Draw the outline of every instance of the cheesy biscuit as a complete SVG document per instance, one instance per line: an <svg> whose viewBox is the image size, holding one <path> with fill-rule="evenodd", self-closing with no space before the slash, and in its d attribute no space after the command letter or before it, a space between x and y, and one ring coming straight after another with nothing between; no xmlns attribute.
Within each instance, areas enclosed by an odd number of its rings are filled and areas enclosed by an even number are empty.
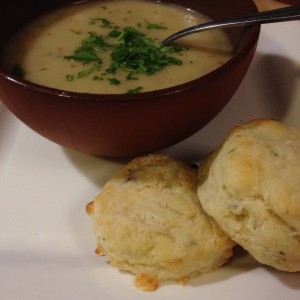
<svg viewBox="0 0 300 300"><path fill-rule="evenodd" d="M231 131L219 149L214 153L205 167L199 170L199 180L198 195L203 208L233 240L249 251L252 256L262 263L273 267L277 269L291 272L300 271L300 130L286 126L278 122L270 120L255 120L242 125L238 126Z"/></svg>
<svg viewBox="0 0 300 300"><path fill-rule="evenodd" d="M163 155L150 155L133 160L122 168L109 180L95 200L87 206L87 210L92 219L94 232L97 242L97 252L108 256L110 263L114 266L132 273L136 275L135 283L138 288L144 290L155 290L161 281L174 280L181 282L200 273L216 270L227 261L232 254L234 243L228 238L214 221L204 213L197 196L198 179L196 170L180 162Z"/></svg>

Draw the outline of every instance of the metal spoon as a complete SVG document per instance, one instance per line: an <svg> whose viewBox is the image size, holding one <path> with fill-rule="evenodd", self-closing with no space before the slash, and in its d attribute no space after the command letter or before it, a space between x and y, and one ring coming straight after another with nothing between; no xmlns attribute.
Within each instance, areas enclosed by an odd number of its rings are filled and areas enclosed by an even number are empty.
<svg viewBox="0 0 300 300"><path fill-rule="evenodd" d="M251 15L244 16L228 19L213 21L205 23L184 29L173 34L162 41L162 45L168 44L178 39L188 35L207 30L215 29L220 28L237 27L255 25L259 24L280 22L298 20L300 19L300 5L296 5L294 6L290 6L283 8L261 12Z"/></svg>

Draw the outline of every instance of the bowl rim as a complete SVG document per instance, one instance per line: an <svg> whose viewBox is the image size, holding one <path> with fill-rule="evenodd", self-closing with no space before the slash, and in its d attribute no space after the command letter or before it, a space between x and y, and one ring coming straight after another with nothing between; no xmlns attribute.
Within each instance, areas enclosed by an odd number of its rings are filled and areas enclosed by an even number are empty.
<svg viewBox="0 0 300 300"><path fill-rule="evenodd" d="M200 77L190 81L177 85L162 89L132 94L106 94L84 93L58 89L51 87L41 85L15 76L5 70L0 65L0 77L1 77L10 82L25 89L30 89L35 92L42 93L52 96L58 96L63 100L70 102L82 101L95 103L100 102L121 103L127 103L131 102L153 100L174 94L181 93L187 90L191 90L201 84L204 84L214 77L218 77L239 63L246 54L252 51L256 46L258 42L261 30L261 25L255 25L251 26L245 27L245 32L250 32L251 36L242 48L227 61L219 67ZM259 11L253 1L253 8Z"/></svg>

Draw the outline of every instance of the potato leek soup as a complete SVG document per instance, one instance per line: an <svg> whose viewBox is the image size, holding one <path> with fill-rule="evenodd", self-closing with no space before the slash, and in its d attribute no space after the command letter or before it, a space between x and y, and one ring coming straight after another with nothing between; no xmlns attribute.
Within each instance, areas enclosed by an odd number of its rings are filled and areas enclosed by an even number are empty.
<svg viewBox="0 0 300 300"><path fill-rule="evenodd" d="M4 48L1 55L1 64L3 68L29 81L42 85L68 91L102 94L117 94L145 92L169 87L193 80L217 68L232 57L232 46L224 32L220 30L207 31L186 37L171 45L161 46L160 41L177 31L209 20L200 13L166 3L152 1L124 0L113 0L111 1L87 2L66 7L41 17L34 21L11 38Z"/></svg>

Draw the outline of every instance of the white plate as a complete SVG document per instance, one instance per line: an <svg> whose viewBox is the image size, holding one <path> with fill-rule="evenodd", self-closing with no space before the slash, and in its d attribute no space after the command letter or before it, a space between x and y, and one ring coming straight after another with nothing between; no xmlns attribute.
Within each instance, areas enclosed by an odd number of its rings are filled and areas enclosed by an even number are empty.
<svg viewBox="0 0 300 300"><path fill-rule="evenodd" d="M232 299L254 300L269 299L300 299L300 273L291 274L277 271L260 265L243 252L220 270L192 280L184 287L173 283L163 284L155 293L144 293L135 289L132 275L123 273L110 266L105 258L98 257L94 254L95 242L92 235L90 219L85 212L85 206L95 196L121 163L89 156L65 149L41 137L23 125L6 110L0 102L0 300L25 299L49 299L53 300L100 299L154 299ZM300 23L298 22L264 25L257 53L249 72L238 91L225 109L205 128L186 140L161 152L188 161L194 161L217 146L232 126L254 118L269 117L300 128L300 41L299 37Z"/></svg>

